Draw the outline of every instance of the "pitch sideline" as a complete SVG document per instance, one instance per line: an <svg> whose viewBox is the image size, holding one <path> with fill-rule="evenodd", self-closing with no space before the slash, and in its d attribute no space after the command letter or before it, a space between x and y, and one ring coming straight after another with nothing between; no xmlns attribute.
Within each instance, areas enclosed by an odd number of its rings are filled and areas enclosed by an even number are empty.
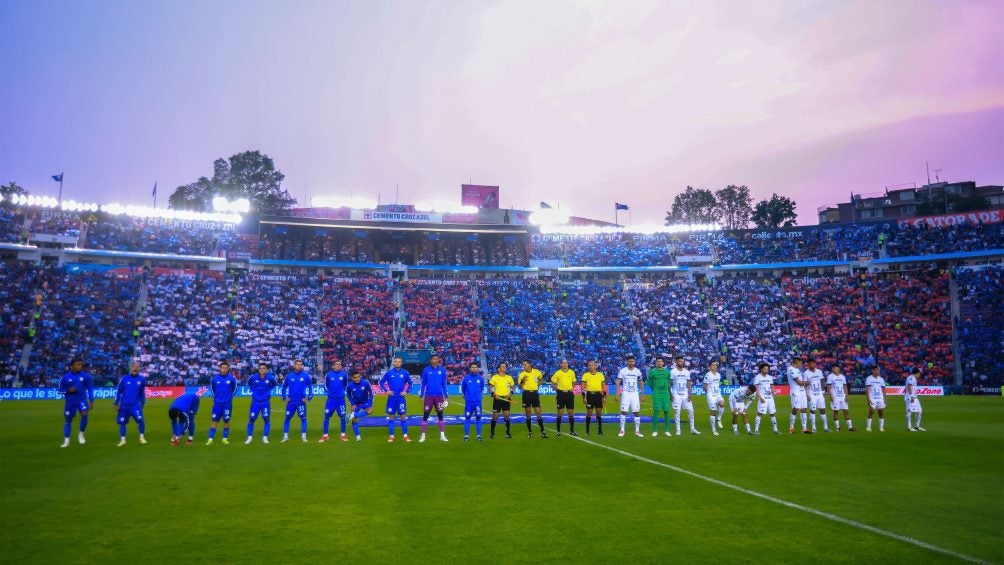
<svg viewBox="0 0 1004 565"><path fill-rule="evenodd" d="M602 448L630 458L668 469L679 473L771 502L821 517L839 523L880 535L971 563L989 564L989 562L883 529L825 512L748 489L663 462L654 460L581 437L569 436L569 438L578 440L587 444Z"/></svg>

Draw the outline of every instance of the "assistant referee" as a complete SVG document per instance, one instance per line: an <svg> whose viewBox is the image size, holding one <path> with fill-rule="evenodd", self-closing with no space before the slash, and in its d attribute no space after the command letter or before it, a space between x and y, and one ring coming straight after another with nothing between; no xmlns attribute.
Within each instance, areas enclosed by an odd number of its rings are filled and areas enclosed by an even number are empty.
<svg viewBox="0 0 1004 565"><path fill-rule="evenodd" d="M557 431L556 435L560 436L561 432L562 413L567 410L570 430L570 435L577 436L574 430L574 404L575 400L574 389L576 382L576 375L569 367L568 361L564 359L560 361L560 367L552 376L550 380L556 391L557 423Z"/></svg>

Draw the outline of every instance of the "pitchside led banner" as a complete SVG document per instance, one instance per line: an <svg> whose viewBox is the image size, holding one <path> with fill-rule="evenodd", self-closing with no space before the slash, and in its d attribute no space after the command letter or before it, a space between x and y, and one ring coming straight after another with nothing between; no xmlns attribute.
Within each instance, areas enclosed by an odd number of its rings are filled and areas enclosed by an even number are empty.
<svg viewBox="0 0 1004 565"><path fill-rule="evenodd" d="M495 209L499 208L499 186L494 186L478 185L462 184L462 195L461 204L465 206L474 206L480 209Z"/></svg>

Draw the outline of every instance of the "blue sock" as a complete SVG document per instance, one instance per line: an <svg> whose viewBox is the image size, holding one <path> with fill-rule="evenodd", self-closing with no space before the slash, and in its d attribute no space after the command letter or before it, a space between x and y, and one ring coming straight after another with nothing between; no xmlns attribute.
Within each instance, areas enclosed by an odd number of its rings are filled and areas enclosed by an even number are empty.
<svg viewBox="0 0 1004 565"><path fill-rule="evenodd" d="M301 430L301 434L305 434L307 431L307 421L306 417L302 417L304 418L301 418L301 427L300 425Z"/></svg>
<svg viewBox="0 0 1004 565"><path fill-rule="evenodd" d="M228 439L229 435L229 427L225 427L223 430L223 437L224 439Z"/></svg>
<svg viewBox="0 0 1004 565"><path fill-rule="evenodd" d="M270 418L263 418L264 426L263 435L267 437L269 435L270 431Z"/></svg>
<svg viewBox="0 0 1004 565"><path fill-rule="evenodd" d="M250 437L253 435L253 432L255 420L254 418L250 419L247 425L247 436Z"/></svg>
<svg viewBox="0 0 1004 565"><path fill-rule="evenodd" d="M340 416L340 426L341 434L345 435L346 429L346 419L344 416Z"/></svg>
<svg viewBox="0 0 1004 565"><path fill-rule="evenodd" d="M393 436L395 432L395 420L391 417L389 417L388 420L389 436Z"/></svg>
<svg viewBox="0 0 1004 565"><path fill-rule="evenodd" d="M120 437L125 437L126 435L126 425L121 423L119 427L120 431Z"/></svg>
<svg viewBox="0 0 1004 565"><path fill-rule="evenodd" d="M215 427L211 427L209 431L209 438L210 440L214 439L216 433L216 429Z"/></svg>
<svg viewBox="0 0 1004 565"><path fill-rule="evenodd" d="M88 422L88 416L86 415L82 415L80 421L79 426L79 430L80 432L84 432L86 430Z"/></svg>
<svg viewBox="0 0 1004 565"><path fill-rule="evenodd" d="M141 435L145 434L145 420L141 418L138 421L138 425L139 431Z"/></svg>
<svg viewBox="0 0 1004 565"><path fill-rule="evenodd" d="M69 438L71 433L71 421L68 417L64 423L64 438Z"/></svg>
<svg viewBox="0 0 1004 565"><path fill-rule="evenodd" d="M358 422L353 422L352 425L352 429L355 435L358 436L360 435Z"/></svg>
<svg viewBox="0 0 1004 565"><path fill-rule="evenodd" d="M464 433L465 437L469 436L470 429L471 423L469 415L465 420L464 425Z"/></svg>
<svg viewBox="0 0 1004 565"><path fill-rule="evenodd" d="M290 426L291 419L292 418L288 417L284 419L283 432L284 434L288 434Z"/></svg>
<svg viewBox="0 0 1004 565"><path fill-rule="evenodd" d="M481 417L477 416L475 420L476 428L476 432L478 436L482 436L482 424Z"/></svg>
<svg viewBox="0 0 1004 565"><path fill-rule="evenodd" d="M408 425L406 420L401 420L400 425L402 429L403 435L408 435Z"/></svg>

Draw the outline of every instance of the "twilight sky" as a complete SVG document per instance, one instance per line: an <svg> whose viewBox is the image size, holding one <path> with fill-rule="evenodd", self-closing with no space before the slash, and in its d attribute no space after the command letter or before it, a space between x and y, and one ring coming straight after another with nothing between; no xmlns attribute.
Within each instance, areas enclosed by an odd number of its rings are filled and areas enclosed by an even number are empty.
<svg viewBox="0 0 1004 565"><path fill-rule="evenodd" d="M730 183L749 185L757 198L776 192L796 198L801 224L816 224L815 207L899 183L925 183L925 160L943 170L942 179L1004 185L1004 43L1000 38L1004 1L923 0L692 2L518 0L466 2L61 1L5 0L0 9L0 182L15 181L39 194L56 194L50 175L65 170L65 198L149 204L152 184L158 181L162 203L175 186L211 173L211 161L247 149L260 149L274 158L295 197L354 193L392 201L397 183L402 202L441 197L458 199L461 182L501 185L502 206L533 207L541 200L564 204L576 213L611 220L614 199L632 205L632 223L660 222L674 195L688 185L715 189Z"/></svg>

